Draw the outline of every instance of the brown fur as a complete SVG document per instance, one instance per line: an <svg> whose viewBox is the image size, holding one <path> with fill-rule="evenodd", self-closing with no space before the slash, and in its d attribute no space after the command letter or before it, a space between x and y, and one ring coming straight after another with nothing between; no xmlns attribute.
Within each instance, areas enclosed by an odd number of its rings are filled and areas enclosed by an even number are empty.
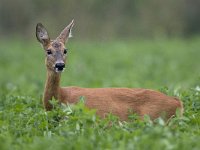
<svg viewBox="0 0 200 150"><path fill-rule="evenodd" d="M48 40L49 39L48 35L44 30L43 26L36 27L36 33L38 40L42 43L45 50L49 50L50 49L53 53L52 56L47 56L46 59L47 73L47 77L44 94L43 100L46 110L51 110L52 108L49 102L53 97L57 99L63 103L74 103L78 102L80 97L84 96L86 100L86 106L93 109L97 109L97 114L102 117L105 117L106 114L111 113L118 116L122 120L128 120L128 114L129 110L138 114L142 119L145 114L150 115L151 119L155 119L161 116L165 113L165 117L168 119L175 115L176 109L179 108L183 114L183 106L181 101L176 98L170 97L162 93L155 91L147 89L143 89L119 88L92 88L70 87L60 87L60 78L61 74L56 72L54 66L57 60L57 56L53 54L57 52L63 53L65 47L64 46L64 41L66 41L69 34L70 33L66 32L71 30L73 26L73 22L62 31L60 35L56 40L52 41ZM45 35L46 39L41 39L39 36L40 33ZM65 62L66 56L63 54L62 57L62 61ZM42 31L39 29L42 28Z"/></svg>

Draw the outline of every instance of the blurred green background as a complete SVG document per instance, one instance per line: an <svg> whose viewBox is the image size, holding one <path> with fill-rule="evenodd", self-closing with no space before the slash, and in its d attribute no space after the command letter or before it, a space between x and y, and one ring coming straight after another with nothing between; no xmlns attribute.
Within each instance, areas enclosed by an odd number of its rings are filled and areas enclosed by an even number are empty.
<svg viewBox="0 0 200 150"><path fill-rule="evenodd" d="M56 1L40 0L0 0L0 32L1 37L17 35L24 37L29 37L33 38L35 26L37 22L41 22L45 24L51 32L51 35L56 36L61 29L74 18L76 23L74 32L76 37L81 39L85 38L92 39L94 38L99 40L103 39L124 38L137 38L141 37L146 38L150 38L159 36L168 37L191 37L200 33L200 0L169 0L165 1L161 0L151 0L149 1L143 0L86 0L82 1L78 0L60 0Z"/></svg>
<svg viewBox="0 0 200 150"><path fill-rule="evenodd" d="M74 0L60 0L56 1L38 0L1 0L0 5L0 70L0 82L2 86L15 87L28 94L42 93L45 77L44 53L40 45L35 38L35 27L38 22L42 22L49 32L51 38L55 38L68 23L73 19L75 20L75 25L72 32L74 37L70 39L67 45L69 51L66 71L63 75L62 80L62 85L68 86L73 85L88 87L139 87L159 89L166 86L174 89L187 88L194 85L198 85L200 71L199 67L200 27L200 1L196 0L167 0L169 1L155 0L148 1L142 0L86 0L82 1Z"/></svg>

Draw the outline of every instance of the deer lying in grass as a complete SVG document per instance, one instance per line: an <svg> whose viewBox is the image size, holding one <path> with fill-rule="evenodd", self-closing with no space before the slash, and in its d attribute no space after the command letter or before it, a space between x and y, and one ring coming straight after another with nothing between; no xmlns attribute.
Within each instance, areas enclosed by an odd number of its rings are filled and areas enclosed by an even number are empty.
<svg viewBox="0 0 200 150"><path fill-rule="evenodd" d="M68 40L71 35L71 31L74 24L73 20L61 33L55 40L50 40L49 36L46 30L42 24L38 23L36 27L36 36L38 40L42 45L46 54L46 58L47 78L45 86L43 101L46 110L50 110L53 108L49 102L52 98L58 99L60 103L74 103L78 102L80 97L83 96L86 98L86 106L93 109L97 109L97 115L104 117L107 113L111 113L117 116L122 120L127 120L130 110L138 114L142 119L145 114L149 115L151 119L156 119L164 113L167 120L174 115L178 107L183 114L183 107L182 102L175 98L166 95L159 92L147 89L115 88L92 88L70 87L60 87L60 81L61 73L65 67L65 63L67 55L67 49L65 48L65 44Z"/></svg>

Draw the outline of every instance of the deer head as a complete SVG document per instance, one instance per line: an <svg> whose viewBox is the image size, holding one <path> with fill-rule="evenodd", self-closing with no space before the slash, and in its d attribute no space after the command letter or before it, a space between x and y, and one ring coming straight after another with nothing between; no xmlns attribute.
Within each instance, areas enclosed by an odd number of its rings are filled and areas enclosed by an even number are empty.
<svg viewBox="0 0 200 150"><path fill-rule="evenodd" d="M71 31L74 24L74 23L73 19L70 24L65 28L55 40L51 40L46 29L45 28L41 23L38 23L36 27L36 35L37 39L42 45L45 51L46 55L45 63L48 71L52 71L58 73L62 72L63 71L65 67L65 63L67 55L67 48L65 47L65 43L67 42L69 37L71 37Z"/></svg>

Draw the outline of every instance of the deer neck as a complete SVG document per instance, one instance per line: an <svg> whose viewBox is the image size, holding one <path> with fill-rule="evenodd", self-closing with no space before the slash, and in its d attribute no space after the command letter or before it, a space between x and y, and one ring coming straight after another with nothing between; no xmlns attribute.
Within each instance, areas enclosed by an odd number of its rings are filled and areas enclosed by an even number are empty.
<svg viewBox="0 0 200 150"><path fill-rule="evenodd" d="M44 95L43 99L44 105L46 109L47 110L51 110L52 108L51 103L50 105L49 100L52 100L53 98L57 99L59 98L60 90L60 78L61 74L60 73L56 73L51 71L48 71L47 74L47 79L45 85Z"/></svg>

